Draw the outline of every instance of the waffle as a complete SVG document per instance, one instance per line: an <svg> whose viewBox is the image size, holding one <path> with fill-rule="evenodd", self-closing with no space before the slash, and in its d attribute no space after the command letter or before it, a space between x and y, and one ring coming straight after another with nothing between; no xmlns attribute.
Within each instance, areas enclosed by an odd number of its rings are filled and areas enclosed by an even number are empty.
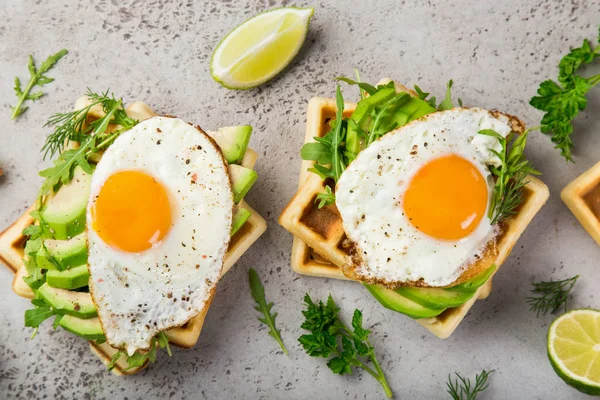
<svg viewBox="0 0 600 400"><path fill-rule="evenodd" d="M590 191L600 187L600 163L598 163L582 174L562 190L561 194L561 198L585 229L600 246L600 216L597 216L584 198Z"/></svg>
<svg viewBox="0 0 600 400"><path fill-rule="evenodd" d="M350 262L350 255L342 245L346 238L339 213L334 204L319 209L315 203L316 196L325 190L325 184L320 177L306 170L312 166L313 161L302 161L300 176L300 185L298 191L280 216L279 223L294 235L291 259L292 269L298 273L306 275L339 279L349 279L343 275L340 267ZM543 182L532 176L528 176L529 183L524 188L525 199L514 216L507 220L505 229L498 241L498 256L495 263L499 267L505 260L521 234L549 197L548 188ZM476 300L486 298L491 291L492 283L491 277L486 284L480 287L473 298L459 307L446 310L437 317L416 320L422 325L439 338L449 338ZM328 121L335 117L336 104L334 99L314 98L309 101L307 116L307 125L305 141L310 142L316 137L324 136L329 130ZM353 103L345 103L344 114L351 114L355 107Z"/></svg>
<svg viewBox="0 0 600 400"><path fill-rule="evenodd" d="M27 275L23 260L26 237L22 235L23 229L35 222L29 214L33 207L31 207L9 227L0 234L0 262L4 263L15 275L12 286L15 293L29 299L33 298L33 293L22 278ZM224 261L223 274L227 272L249 248L266 230L266 221L245 202L241 202L239 206L251 211L251 215L248 220L232 238ZM182 326L168 330L166 334L171 344L184 348L190 348L195 345L199 337L208 308L206 306L201 313ZM140 102L134 102L125 109L130 117L143 120L156 115L148 106ZM90 341L91 350L101 359L104 364L108 364L113 356L117 351L107 343L100 344ZM118 375L134 374L144 368L144 366L126 370L128 364L124 356L118 360L113 372ZM253 168L257 158L257 153L249 148L242 162L243 167ZM102 109L92 108L89 114L92 119L102 117ZM76 101L75 109L80 109L86 105L87 98L83 97ZM213 296L208 301L208 305L212 302L215 291L213 291Z"/></svg>

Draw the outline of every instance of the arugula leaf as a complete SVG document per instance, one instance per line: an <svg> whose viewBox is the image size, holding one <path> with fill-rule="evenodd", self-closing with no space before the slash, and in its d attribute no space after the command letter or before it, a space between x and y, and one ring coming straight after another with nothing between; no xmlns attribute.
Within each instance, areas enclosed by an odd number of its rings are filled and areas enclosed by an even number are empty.
<svg viewBox="0 0 600 400"><path fill-rule="evenodd" d="M441 102L437 108L441 111L448 110L454 108L453 104L451 100L451 89L453 85L453 80L449 80L447 84L447 88L445 97L443 101Z"/></svg>
<svg viewBox="0 0 600 400"><path fill-rule="evenodd" d="M436 106L436 98L435 96L431 97L428 101L427 97L431 94L426 92L422 91L420 87L414 84L414 88L418 95L418 98L422 100L427 101L430 106L434 108L438 108Z"/></svg>
<svg viewBox="0 0 600 400"><path fill-rule="evenodd" d="M277 329L275 325L275 320L277 316L277 313L270 313L274 303L267 303L265 296L264 288L257 273L254 269L250 268L249 271L249 282L252 296L256 303L255 309L263 314L263 317L258 317L259 321L266 325L269 329L268 334L276 340L285 354L288 355L288 351L285 346L281 338L280 330Z"/></svg>
<svg viewBox="0 0 600 400"><path fill-rule="evenodd" d="M584 65L592 62L600 56L600 45L593 49L586 38L581 47L573 49L560 60L559 67L558 83L550 79L543 81L537 91L537 95L531 98L530 105L537 109L545 112L541 122L541 132L551 135L551 139L566 161L573 161L572 156L573 143L571 137L573 130L572 121L581 111L585 110L587 103L586 94L594 86L600 82L600 74L587 78L577 75L578 70ZM599 29L599 43L600 41L600 27Z"/></svg>
<svg viewBox="0 0 600 400"><path fill-rule="evenodd" d="M362 90L368 94L370 95L374 94L377 90L377 88L365 82L361 82L357 77L357 80L353 80L349 78L345 77L336 77L335 79L339 81L342 81L348 84L352 85L356 85Z"/></svg>
<svg viewBox="0 0 600 400"><path fill-rule="evenodd" d="M525 157L524 152L528 131L520 135L510 133L506 138L491 129L478 131L479 134L494 137L498 140L501 145L501 149L499 152L492 149L489 150L500 159L502 165L498 168L490 166L490 170L496 178L492 200L488 215L493 225L502 222L515 213L517 208L523 201L523 188L527 184L526 177L530 174L539 175L540 173L534 169Z"/></svg>
<svg viewBox="0 0 600 400"><path fill-rule="evenodd" d="M493 373L493 370L488 371L484 369L481 373L476 375L474 387L469 378L464 378L456 372L455 374L458 379L453 380L451 375L448 376L448 383L447 381L448 392L451 396L453 400L475 400L478 394L487 389L489 385L487 382L489 375Z"/></svg>
<svg viewBox="0 0 600 400"><path fill-rule="evenodd" d="M114 369L119 359L125 352L121 350L119 350L112 356L110 361L108 365L107 366L107 370L110 371Z"/></svg>
<svg viewBox="0 0 600 400"><path fill-rule="evenodd" d="M335 194L332 193L331 188L327 185L325 188L325 192L318 193L315 199L315 203L318 203L318 208L320 209L324 207L325 206L330 205L335 203Z"/></svg>
<svg viewBox="0 0 600 400"><path fill-rule="evenodd" d="M298 339L308 355L315 357L330 358L327 363L328 367L335 373L343 375L352 374L353 368L361 368L375 378L382 386L386 395L392 397L392 392L377 360L373 347L368 338L371 332L362 327L362 314L359 310L355 310L352 321L352 330L339 319L339 310L330 294L325 305L322 301L315 303L307 293L304 298L306 309L302 311L305 320L300 327L311 332L303 335ZM374 369L365 364L369 361L373 364Z"/></svg>
<svg viewBox="0 0 600 400"><path fill-rule="evenodd" d="M25 310L25 326L35 328L39 327L42 322L51 317L57 314L57 310L55 310L47 305L38 306L33 309Z"/></svg>
<svg viewBox="0 0 600 400"><path fill-rule="evenodd" d="M11 108L13 111L11 117L13 120L25 112L29 108L23 105L26 100L35 101L42 97L45 94L41 91L32 93L31 91L34 86L38 86L40 87L55 80L46 76L45 73L49 71L58 61L68 53L67 49L63 49L53 55L50 55L41 65L39 69L37 69L32 56L30 55L28 59L28 68L30 75L30 79L25 89L22 89L20 79L16 76L14 82L15 83L14 90L18 100L17 104Z"/></svg>

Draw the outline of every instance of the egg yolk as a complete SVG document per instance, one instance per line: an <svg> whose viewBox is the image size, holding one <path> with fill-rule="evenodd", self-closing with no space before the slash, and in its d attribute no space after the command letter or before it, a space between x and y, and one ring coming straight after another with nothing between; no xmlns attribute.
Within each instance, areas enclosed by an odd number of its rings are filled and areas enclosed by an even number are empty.
<svg viewBox="0 0 600 400"><path fill-rule="evenodd" d="M418 170L412 179L404 196L403 208L408 219L416 228L432 237L445 240L456 240L467 236L477 228L486 211L488 199L488 190L485 178L471 162L457 155L450 155L432 160Z"/></svg>
<svg viewBox="0 0 600 400"><path fill-rule="evenodd" d="M115 173L109 177L101 188L92 209L93 228L106 244L127 252L140 252L150 248L155 244L161 241L168 231L171 225L171 209L167 192L163 186L154 178L142 172L133 170L127 170Z"/></svg>

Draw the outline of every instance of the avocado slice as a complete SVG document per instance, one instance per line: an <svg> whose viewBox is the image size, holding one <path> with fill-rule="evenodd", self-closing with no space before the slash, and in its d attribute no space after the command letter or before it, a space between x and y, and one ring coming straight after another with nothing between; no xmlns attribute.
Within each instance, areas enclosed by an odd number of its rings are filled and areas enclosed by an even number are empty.
<svg viewBox="0 0 600 400"><path fill-rule="evenodd" d="M232 186L232 190L234 195L234 201L237 205L244 197L253 185L258 178L258 174L254 170L237 165L231 163L228 167Z"/></svg>
<svg viewBox="0 0 600 400"><path fill-rule="evenodd" d="M68 240L45 239L44 242L46 249L40 248L36 255L36 261L38 266L43 269L52 270L63 270L68 269L82 265L86 263L88 254L87 243L87 237L85 232L84 232ZM55 264L56 261L59 265L58 268ZM52 257L53 261L48 258Z"/></svg>
<svg viewBox="0 0 600 400"><path fill-rule="evenodd" d="M438 111L427 103L427 102L416 97L411 97L408 101L399 108L399 112L405 115L409 116L407 123L408 122L415 120L423 116Z"/></svg>
<svg viewBox="0 0 600 400"><path fill-rule="evenodd" d="M92 318L97 316L97 311L91 297L90 293L72 291L68 290L51 287L47 282L38 288L38 294L52 307L65 313L66 314L75 316L84 319Z"/></svg>
<svg viewBox="0 0 600 400"><path fill-rule="evenodd" d="M467 301L473 296L475 292L466 292L450 291L440 288L425 288L407 287L405 288L400 288L396 290L397 293L421 305L421 306L433 309L443 309L456 307L461 305Z"/></svg>
<svg viewBox="0 0 600 400"><path fill-rule="evenodd" d="M466 281L452 287L446 289L447 291L458 292L474 292L481 286L486 283L497 267L494 263L492 266L478 274L472 278Z"/></svg>
<svg viewBox="0 0 600 400"><path fill-rule="evenodd" d="M433 309L425 307L401 295L395 291L381 286L375 285L363 284L375 298L385 307L389 309L406 315L415 319L434 317L442 313L445 309Z"/></svg>
<svg viewBox="0 0 600 400"><path fill-rule="evenodd" d="M392 98L396 93L394 87L391 87L382 89L358 102L357 106L351 116L351 117L357 124L362 125L363 120L367 117L375 105L386 101Z"/></svg>
<svg viewBox="0 0 600 400"><path fill-rule="evenodd" d="M243 207L238 206L234 208L232 225L231 230L231 236L233 237L238 231L247 221L251 215L251 212Z"/></svg>
<svg viewBox="0 0 600 400"><path fill-rule="evenodd" d="M87 265L82 265L63 271L49 270L46 274L46 280L47 284L55 288L58 288L70 290L77 289L88 285L89 277L90 276Z"/></svg>
<svg viewBox="0 0 600 400"><path fill-rule="evenodd" d="M66 240L76 236L84 231L85 227L86 213L86 209L90 193L91 175L83 171L80 167L76 167L72 179L67 185L63 185L54 195L48 197L41 211L41 216L43 221L48 229L44 229L45 236L53 239Z"/></svg>
<svg viewBox="0 0 600 400"><path fill-rule="evenodd" d="M211 135L220 148L223 155L229 164L240 164L244 157L252 132L252 127L248 125L243 126L220 127L217 132L211 132Z"/></svg>
<svg viewBox="0 0 600 400"><path fill-rule="evenodd" d="M59 325L66 330L88 340L105 340L105 336L98 318L83 319L70 315L64 315L60 320Z"/></svg>

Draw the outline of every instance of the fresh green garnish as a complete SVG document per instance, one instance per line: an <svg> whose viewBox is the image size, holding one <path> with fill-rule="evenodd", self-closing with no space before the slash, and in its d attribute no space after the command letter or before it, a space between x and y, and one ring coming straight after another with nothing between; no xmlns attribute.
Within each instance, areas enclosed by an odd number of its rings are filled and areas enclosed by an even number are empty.
<svg viewBox="0 0 600 400"><path fill-rule="evenodd" d="M572 120L587 107L587 100L585 96L590 89L600 82L600 74L587 78L577 74L578 70L584 65L592 62L600 56L600 45L592 49L589 41L585 39L581 47L573 49L560 60L558 82L549 79L541 83L537 91L537 95L530 100L530 105L545 112L541 122L541 131L551 135L551 139L559 150L561 155L568 161L572 161L572 150L573 144L570 136L573 131ZM598 40L600 43L600 27Z"/></svg>
<svg viewBox="0 0 600 400"><path fill-rule="evenodd" d="M35 101L42 97L45 94L41 91L32 93L31 90L36 86L41 87L55 80L46 76L45 73L49 71L59 60L67 54L67 49L63 49L53 55L50 55L41 65L39 69L36 67L32 55L29 56L28 64L28 68L30 75L30 79L25 89L22 89L21 80L15 76L14 85L15 83L14 90L19 100L15 106L11 107L12 111L11 119L13 120L23 113L28 109L28 106L23 106L24 102L28 100Z"/></svg>
<svg viewBox="0 0 600 400"><path fill-rule="evenodd" d="M384 374L377 360L373 347L368 338L371 332L362 327L362 314L360 310L355 310L352 320L352 330L339 319L339 310L330 294L326 304L321 301L315 304L307 293L304 299L306 309L302 311L305 320L300 327L312 333L300 336L299 341L310 356L317 357L329 358L327 365L333 372L341 375L352 374L352 368L361 368L375 378L382 386L387 396L391 398L393 394L388 384ZM372 362L374 368L365 365L368 361Z"/></svg>
<svg viewBox="0 0 600 400"><path fill-rule="evenodd" d="M419 97L413 97L409 94L404 92L397 93L394 82L376 86L361 81L357 72L355 80L344 77L337 77L339 81L358 86L361 98L350 118L343 118L344 101L339 84L336 88L336 117L330 123L331 129L324 137L314 137L315 142L305 144L301 150L301 157L305 160L315 161L314 166L308 170L320 176L323 180L330 179L335 183L349 164L354 160L361 151L389 132L425 115L436 111L435 98L426 99L429 94L416 87ZM439 106L439 110L448 109L453 107L450 96L452 81L449 81L445 100ZM328 192L323 194L318 200L321 207L334 201L333 195Z"/></svg>
<svg viewBox="0 0 600 400"><path fill-rule="evenodd" d="M451 374L449 375L447 384L448 392L451 396L453 400L475 400L478 394L487 389L489 385L487 381L493 370L488 371L484 370L481 373L476 375L474 386L471 382L469 378L465 378L455 372L457 378L453 382Z"/></svg>
<svg viewBox="0 0 600 400"><path fill-rule="evenodd" d="M510 133L506 138L491 129L479 130L479 134L490 136L497 138L500 143L502 148L499 152L493 149L489 150L500 159L502 165L498 168L493 166L489 167L493 175L497 178L488 215L493 225L502 222L515 213L517 208L523 201L523 188L528 182L526 178L528 174L540 174L531 165L525 157L524 152L528 132L518 135Z"/></svg>
<svg viewBox="0 0 600 400"><path fill-rule="evenodd" d="M330 205L335 203L335 194L333 194L331 188L328 186L325 187L325 192L322 192L316 195L315 203L318 203L318 208L320 209L324 207L325 206Z"/></svg>
<svg viewBox="0 0 600 400"><path fill-rule="evenodd" d="M274 303L267 303L265 296L264 287L261 282L259 277L255 270L251 268L249 271L249 282L252 296L256 303L255 309L263 314L263 317L258 317L259 321L266 325L269 329L269 335L275 339L285 354L288 355L288 351L285 346L281 338L280 330L277 329L275 325L275 320L277 316L277 313L270 313Z"/></svg>
<svg viewBox="0 0 600 400"><path fill-rule="evenodd" d="M146 362L155 363L156 359L157 348L165 349L170 357L172 354L167 336L164 332L160 332L153 339L149 350L145 353L137 351L132 355L127 357L128 366L126 370L137 367L143 366ZM110 370L114 369L119 358L126 353L121 350L114 354L107 368Z"/></svg>
<svg viewBox="0 0 600 400"><path fill-rule="evenodd" d="M52 191L56 191L61 184L66 184L71 180L73 169L79 165L84 171L91 174L93 170L88 161L91 155L109 146L122 132L131 128L139 122L127 116L123 106L122 99L116 99L113 94L110 98L107 91L101 94L92 93L88 88L87 96L92 100L91 104L82 109L63 114L58 112L47 121L46 126L55 126L53 133L49 135L42 149L45 158L61 153L59 157L54 161L54 166L40 172L40 176L46 178L41 189L40 196L48 194ZM99 103L106 115L86 125L87 116L91 108ZM79 148L67 150L62 152L67 141L75 141L80 143ZM106 133L109 124L121 125L121 128L110 133Z"/></svg>
<svg viewBox="0 0 600 400"><path fill-rule="evenodd" d="M344 144L347 125L342 116L344 105L344 101L339 84L336 88L336 107L337 105L336 118L332 122L333 126L331 131L327 133L324 137L315 137L315 142L305 144L301 150L301 157L306 160L312 160L316 161L313 168L308 170L315 173L323 179L331 178L335 181L337 181L349 162L348 156L344 153Z"/></svg>
<svg viewBox="0 0 600 400"><path fill-rule="evenodd" d="M532 292L533 296L527 298L527 302L530 306L530 311L535 312L537 316L546 314L549 312L553 314L557 312L560 308L564 306L564 311L567 312L567 303L569 295L580 275L577 275L570 278L558 281L538 282L531 283L533 287Z"/></svg>

